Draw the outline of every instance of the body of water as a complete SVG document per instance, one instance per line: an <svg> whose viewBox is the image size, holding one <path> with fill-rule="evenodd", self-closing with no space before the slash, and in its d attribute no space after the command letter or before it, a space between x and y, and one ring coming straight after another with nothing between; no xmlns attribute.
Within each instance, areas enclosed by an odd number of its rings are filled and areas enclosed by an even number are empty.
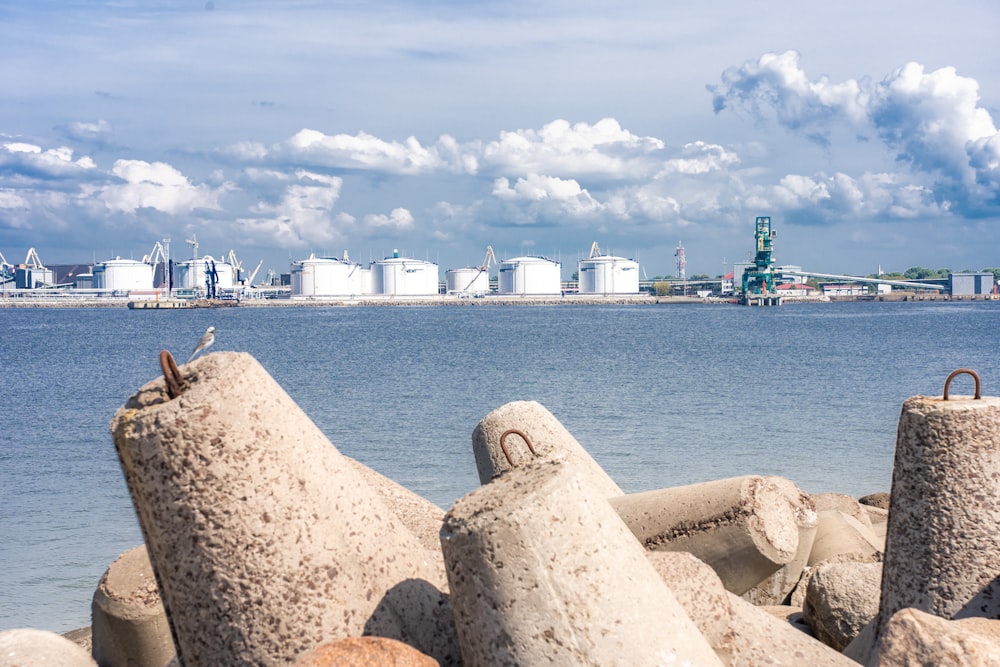
<svg viewBox="0 0 1000 667"><path fill-rule="evenodd" d="M342 452L359 460L445 508L478 485L470 433L484 415L510 400L535 399L552 411L627 493L747 474L786 476L808 492L839 492L857 496L889 489L896 427L901 402L911 395L940 395L949 372L967 366L981 373L985 395L1000 395L1000 304L992 302L802 304L773 308L722 306L537 306L208 309L176 311L131 311L124 309L0 309L4 335L0 347L0 536L0 629L27 627L64 631L89 624L90 600L101 574L118 555L142 541L109 432L111 415L135 390L159 374L158 352L167 348L182 362L209 324L216 327L216 349L251 352ZM968 377L954 380L952 394L972 394Z"/></svg>

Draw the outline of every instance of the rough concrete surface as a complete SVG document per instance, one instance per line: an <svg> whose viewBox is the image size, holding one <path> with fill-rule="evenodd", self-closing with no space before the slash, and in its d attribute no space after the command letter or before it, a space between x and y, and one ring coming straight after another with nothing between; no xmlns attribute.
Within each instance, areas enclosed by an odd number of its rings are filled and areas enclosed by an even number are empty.
<svg viewBox="0 0 1000 667"><path fill-rule="evenodd" d="M112 423L114 440L173 630L179 658L186 667L241 662L261 664L289 663L300 653L331 639L370 634L401 640L449 665L459 657L447 596L442 593L443 563L428 551L283 390L249 354L220 352L204 356L182 367L189 389L170 401L162 377L146 385L117 412Z"/></svg>

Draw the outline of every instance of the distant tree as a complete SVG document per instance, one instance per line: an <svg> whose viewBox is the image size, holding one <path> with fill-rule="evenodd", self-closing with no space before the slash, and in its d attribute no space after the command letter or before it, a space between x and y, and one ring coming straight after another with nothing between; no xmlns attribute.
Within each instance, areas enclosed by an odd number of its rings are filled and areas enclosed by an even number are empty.
<svg viewBox="0 0 1000 667"><path fill-rule="evenodd" d="M709 275L707 274L695 274L690 277L689 280L695 281L702 280L709 280L711 279Z"/></svg>
<svg viewBox="0 0 1000 667"><path fill-rule="evenodd" d="M571 280L576 281L580 280L579 279L579 275L578 271L574 272L573 272L571 276Z"/></svg>
<svg viewBox="0 0 1000 667"><path fill-rule="evenodd" d="M1000 267L994 267L990 268L984 268L980 271L983 273L993 273L995 281L1000 282Z"/></svg>
<svg viewBox="0 0 1000 667"><path fill-rule="evenodd" d="M910 280L917 280L937 277L937 271L923 267L911 267L905 271L903 275Z"/></svg>
<svg viewBox="0 0 1000 667"><path fill-rule="evenodd" d="M669 296L671 293L671 283L666 281L658 281L654 283L655 294L658 296Z"/></svg>

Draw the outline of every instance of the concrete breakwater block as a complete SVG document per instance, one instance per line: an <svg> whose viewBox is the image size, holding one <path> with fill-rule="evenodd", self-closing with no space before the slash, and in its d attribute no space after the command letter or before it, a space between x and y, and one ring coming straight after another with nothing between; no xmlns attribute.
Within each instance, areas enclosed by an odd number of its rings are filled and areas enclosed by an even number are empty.
<svg viewBox="0 0 1000 667"><path fill-rule="evenodd" d="M504 405L492 411L478 423L471 436L480 482L485 484L514 468L536 460L547 460L557 457L562 457L579 468L593 487L604 497L622 496L623 492L618 486L551 412L535 401L515 401Z"/></svg>
<svg viewBox="0 0 1000 667"><path fill-rule="evenodd" d="M661 664L722 665L708 644L662 580L624 524L577 465L560 459L520 466L463 497L447 512L441 538L464 665L655 665Z"/></svg>
<svg viewBox="0 0 1000 667"><path fill-rule="evenodd" d="M882 557L881 542L870 526L864 524L853 516L834 509L829 509L818 512L818 526L808 561L810 567L827 562L860 562L864 563L880 561Z"/></svg>
<svg viewBox="0 0 1000 667"><path fill-rule="evenodd" d="M147 665L165 665L176 655L168 621L145 545L141 545L126 552L111 564L101 579L94 594L92 605L92 654L102 667L141 667Z"/></svg>
<svg viewBox="0 0 1000 667"><path fill-rule="evenodd" d="M1000 398L940 397L916 396L904 401L898 426L879 611L879 628L900 609L910 607L945 618L969 616L1000 618L1000 418Z"/></svg>
<svg viewBox="0 0 1000 667"><path fill-rule="evenodd" d="M839 562L819 565L809 578L802 609L806 622L819 639L836 650L841 651L860 634L861 630L873 620L878 613L882 564L878 563Z"/></svg>
<svg viewBox="0 0 1000 667"><path fill-rule="evenodd" d="M711 566L722 580L727 590L739 596L758 584L795 558L799 545L799 523L806 507L797 505L782 486L762 476L744 476L611 498L608 501L643 546L651 550L687 551Z"/></svg>
<svg viewBox="0 0 1000 667"><path fill-rule="evenodd" d="M443 563L426 549L284 391L249 354L222 352L204 356L183 367L188 389L171 401L162 377L146 385L117 412L111 424L114 441L171 625L180 663L187 665L290 663L303 652L332 639L366 634L398 639L448 665L458 661L458 647L447 597L439 590L444 581Z"/></svg>
<svg viewBox="0 0 1000 667"><path fill-rule="evenodd" d="M774 476L765 478L784 492L795 510L796 523L798 530L798 545L794 557L774 573L742 594L742 598L757 606L785 605L789 600L793 591L800 581L810 556L818 527L818 518L813 497L800 489L790 480Z"/></svg>
<svg viewBox="0 0 1000 667"><path fill-rule="evenodd" d="M911 608L905 608L893 615L886 623L875 654L868 664L880 667L908 667L916 665L927 665L957 667L994 667L1000 664L1000 645L997 641L997 630L993 628L984 628L981 622L986 620L969 618L956 621L951 621ZM985 621L994 625L998 621Z"/></svg>
<svg viewBox="0 0 1000 667"><path fill-rule="evenodd" d="M79 646L69 639L53 632L25 628L0 631L0 667L97 667L97 663Z"/></svg>
<svg viewBox="0 0 1000 667"><path fill-rule="evenodd" d="M848 667L853 663L804 632L785 619L779 619L763 609L750 604L727 591L716 573L706 564L685 552L646 552L647 557L680 604L725 665L732 667L772 664L783 665L837 666Z"/></svg>

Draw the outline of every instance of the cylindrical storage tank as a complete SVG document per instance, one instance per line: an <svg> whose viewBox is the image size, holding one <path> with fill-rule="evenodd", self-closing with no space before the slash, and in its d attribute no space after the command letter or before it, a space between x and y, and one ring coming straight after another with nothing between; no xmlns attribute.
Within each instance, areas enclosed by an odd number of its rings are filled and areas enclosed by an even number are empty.
<svg viewBox="0 0 1000 667"><path fill-rule="evenodd" d="M152 290L154 266L144 262L118 258L99 263L93 267L93 284L95 289L102 289L120 291L143 290Z"/></svg>
<svg viewBox="0 0 1000 667"><path fill-rule="evenodd" d="M543 257L525 256L502 261L499 265L498 293L503 294L561 294L561 265L556 261Z"/></svg>
<svg viewBox="0 0 1000 667"><path fill-rule="evenodd" d="M446 294L484 294L489 292L489 277L488 270L479 268L459 268L446 271Z"/></svg>
<svg viewBox="0 0 1000 667"><path fill-rule="evenodd" d="M360 268L361 294L369 295L374 294L373 275L371 268Z"/></svg>
<svg viewBox="0 0 1000 667"><path fill-rule="evenodd" d="M579 294L637 294L639 290L639 264L633 260L614 256L597 256L578 262Z"/></svg>
<svg viewBox="0 0 1000 667"><path fill-rule="evenodd" d="M371 267L373 278L373 294L401 296L425 296L438 294L438 265L421 260L399 257L391 257L373 263Z"/></svg>
<svg viewBox="0 0 1000 667"><path fill-rule="evenodd" d="M212 257L207 255L200 258L174 263L173 270L174 288L181 289L206 289L207 283L207 275L214 264L217 277L216 282L216 288L228 289L234 287L235 279L233 267L227 263L221 261L217 261Z"/></svg>
<svg viewBox="0 0 1000 667"><path fill-rule="evenodd" d="M291 296L354 296L362 293L361 267L357 264L346 260L334 258L316 258L313 254L308 259L291 263Z"/></svg>

